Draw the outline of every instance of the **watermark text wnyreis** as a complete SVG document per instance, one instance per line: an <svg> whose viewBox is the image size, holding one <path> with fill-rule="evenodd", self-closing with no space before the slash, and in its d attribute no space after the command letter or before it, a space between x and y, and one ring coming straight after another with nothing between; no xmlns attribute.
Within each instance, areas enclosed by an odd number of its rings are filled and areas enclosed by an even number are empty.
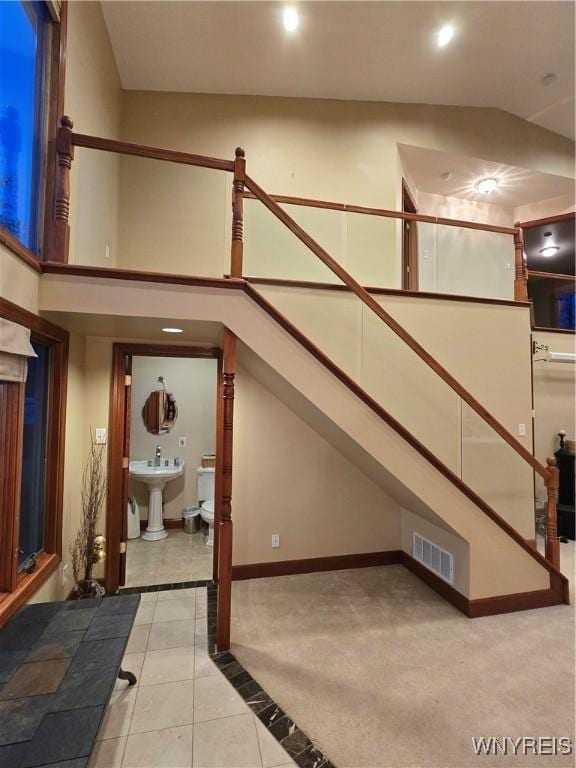
<svg viewBox="0 0 576 768"><path fill-rule="evenodd" d="M572 739L568 737L550 737L546 736L534 737L521 736L517 738L488 736L490 737L472 737L472 743L475 754L491 756L498 755L520 755L524 756L533 755L551 756L558 755L569 755L573 753Z"/></svg>

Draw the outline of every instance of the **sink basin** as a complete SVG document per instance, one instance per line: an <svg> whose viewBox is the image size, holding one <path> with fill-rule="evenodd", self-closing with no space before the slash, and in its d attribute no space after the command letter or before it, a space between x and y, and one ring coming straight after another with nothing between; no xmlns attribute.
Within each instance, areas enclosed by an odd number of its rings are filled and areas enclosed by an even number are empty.
<svg viewBox="0 0 576 768"><path fill-rule="evenodd" d="M150 466L147 460L133 460L129 462L129 473L133 479L145 483L149 488L149 505L148 524L146 530L142 535L143 539L152 541L166 538L168 534L163 524L163 505L162 492L167 483L184 473L184 462L175 463L175 459L161 459L160 466Z"/></svg>

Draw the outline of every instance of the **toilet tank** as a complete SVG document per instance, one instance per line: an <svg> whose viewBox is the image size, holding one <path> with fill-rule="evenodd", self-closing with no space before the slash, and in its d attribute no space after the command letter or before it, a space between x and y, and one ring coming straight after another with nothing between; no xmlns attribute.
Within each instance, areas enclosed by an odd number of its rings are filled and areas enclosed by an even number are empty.
<svg viewBox="0 0 576 768"><path fill-rule="evenodd" d="M215 493L215 468L211 467L200 467L197 469L198 485L198 501L201 502L209 500L213 502Z"/></svg>

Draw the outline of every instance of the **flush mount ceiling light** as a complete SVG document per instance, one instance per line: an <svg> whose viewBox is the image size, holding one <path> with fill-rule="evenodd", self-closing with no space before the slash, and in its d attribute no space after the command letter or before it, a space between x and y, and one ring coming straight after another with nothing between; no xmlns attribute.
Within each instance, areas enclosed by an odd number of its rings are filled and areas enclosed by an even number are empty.
<svg viewBox="0 0 576 768"><path fill-rule="evenodd" d="M184 332L183 331L183 329L174 327L167 327L160 329L165 333L175 333L175 334Z"/></svg>
<svg viewBox="0 0 576 768"><path fill-rule="evenodd" d="M437 43L438 47L445 47L452 39L455 33L455 29L453 25L448 24L441 27L437 34Z"/></svg>
<svg viewBox="0 0 576 768"><path fill-rule="evenodd" d="M479 180L475 185L475 190L480 193L487 194L495 190L499 183L498 179L492 177Z"/></svg>
<svg viewBox="0 0 576 768"><path fill-rule="evenodd" d="M559 250L559 247L555 246L550 246L544 248L540 250L540 254L545 257L551 257L555 255Z"/></svg>
<svg viewBox="0 0 576 768"><path fill-rule="evenodd" d="M283 10L283 23L284 27L287 32L294 32L298 28L299 24L299 16L296 10L293 8L288 7Z"/></svg>

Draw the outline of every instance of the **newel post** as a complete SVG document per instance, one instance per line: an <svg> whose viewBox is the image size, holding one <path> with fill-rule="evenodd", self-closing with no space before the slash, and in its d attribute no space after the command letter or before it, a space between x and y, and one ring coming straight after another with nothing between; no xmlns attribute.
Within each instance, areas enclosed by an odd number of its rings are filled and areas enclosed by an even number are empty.
<svg viewBox="0 0 576 768"><path fill-rule="evenodd" d="M72 140L72 134L73 122L68 116L62 116L56 139L56 165L54 205L54 215L52 225L52 229L49 246L48 261L68 262L69 230L70 172L74 151Z"/></svg>
<svg viewBox="0 0 576 768"><path fill-rule="evenodd" d="M515 252L515 269L514 292L514 301L528 301L528 275L526 257L524 251L524 243L523 232L518 221L515 224L514 244Z"/></svg>
<svg viewBox="0 0 576 768"><path fill-rule="evenodd" d="M230 646L231 599L232 561L232 539L233 535L232 512L232 470L233 448L233 423L235 387L234 383L236 364L236 336L226 328L224 334L221 395L222 399L222 422L221 427L222 473L220 507L218 541L218 593L216 639L218 652L228 650Z"/></svg>
<svg viewBox="0 0 576 768"><path fill-rule="evenodd" d="M557 497L559 485L559 472L555 456L547 458L548 477L546 481L547 495L548 493L546 524L546 540L545 555L547 560L556 568L560 568L560 544L557 532Z"/></svg>
<svg viewBox="0 0 576 768"><path fill-rule="evenodd" d="M243 203L246 161L245 160L245 152L241 147L237 147L235 152L233 190L232 209L232 234L231 257L231 277L238 278L242 278L243 260Z"/></svg>

